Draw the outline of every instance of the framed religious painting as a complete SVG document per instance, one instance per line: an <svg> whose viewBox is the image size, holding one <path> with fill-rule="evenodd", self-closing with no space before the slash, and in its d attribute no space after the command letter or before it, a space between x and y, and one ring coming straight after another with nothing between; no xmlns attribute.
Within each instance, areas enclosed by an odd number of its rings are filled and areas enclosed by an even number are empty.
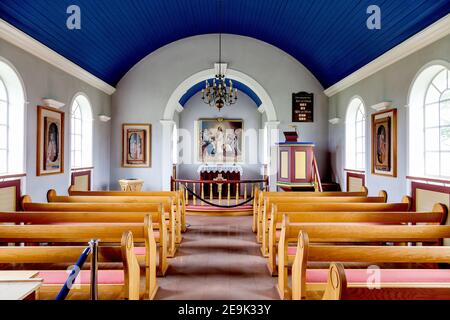
<svg viewBox="0 0 450 320"><path fill-rule="evenodd" d="M36 165L37 171L37 176L39 176L64 173L64 112L50 107L38 106L37 113L37 161Z"/></svg>
<svg viewBox="0 0 450 320"><path fill-rule="evenodd" d="M122 124L122 167L133 168L144 168L151 167L151 124Z"/></svg>
<svg viewBox="0 0 450 320"><path fill-rule="evenodd" d="M197 134L197 142L196 146L197 160L202 163L241 163L244 161L243 156L244 145L243 132L243 120L234 120L219 118L215 119L201 119L197 122L197 126L196 130Z"/></svg>
<svg viewBox="0 0 450 320"><path fill-rule="evenodd" d="M392 109L372 114L372 123L371 121L372 129L372 174L393 177L397 177L397 109Z"/></svg>

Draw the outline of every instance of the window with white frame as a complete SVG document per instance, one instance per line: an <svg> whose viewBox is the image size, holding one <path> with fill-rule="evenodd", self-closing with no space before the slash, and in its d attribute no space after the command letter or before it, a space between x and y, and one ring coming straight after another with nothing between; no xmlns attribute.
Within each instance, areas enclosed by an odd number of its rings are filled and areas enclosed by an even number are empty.
<svg viewBox="0 0 450 320"><path fill-rule="evenodd" d="M90 103L86 96L80 94L76 96L73 102L71 110L71 169L91 167L92 165L92 121L92 111Z"/></svg>
<svg viewBox="0 0 450 320"><path fill-rule="evenodd" d="M365 110L363 101L359 98L353 98L350 103L347 110L346 121L346 168L365 171L366 153L366 141L365 130L366 132Z"/></svg>
<svg viewBox="0 0 450 320"><path fill-rule="evenodd" d="M24 122L25 100L25 95L21 80L12 66L0 58L0 175L7 175L24 173Z"/></svg>
<svg viewBox="0 0 450 320"><path fill-rule="evenodd" d="M427 177L450 178L450 70L448 66L437 64L428 67L420 73L413 84L411 91L409 105L409 124L410 128L409 133L409 167L410 175L414 176Z"/></svg>

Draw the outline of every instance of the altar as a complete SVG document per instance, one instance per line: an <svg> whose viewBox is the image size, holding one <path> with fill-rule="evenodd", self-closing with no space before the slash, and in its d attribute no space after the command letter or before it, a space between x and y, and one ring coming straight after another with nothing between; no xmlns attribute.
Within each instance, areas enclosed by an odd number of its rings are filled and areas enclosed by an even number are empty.
<svg viewBox="0 0 450 320"><path fill-rule="evenodd" d="M206 164L199 166L197 172L199 173L201 181L210 181L223 182L224 185L229 181L240 181L243 173L243 169L240 165L230 164ZM219 191L219 185L215 183L213 186L213 197L218 197ZM231 183L230 187L231 194L235 194L236 190L236 185ZM209 188L205 188L205 197L209 197L210 192ZM227 188L222 188L222 196L225 197L227 192Z"/></svg>

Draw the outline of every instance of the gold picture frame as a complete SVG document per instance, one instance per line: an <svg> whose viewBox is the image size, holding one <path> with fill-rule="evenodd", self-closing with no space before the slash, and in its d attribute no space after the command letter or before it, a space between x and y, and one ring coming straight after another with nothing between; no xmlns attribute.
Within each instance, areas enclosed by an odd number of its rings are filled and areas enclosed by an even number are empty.
<svg viewBox="0 0 450 320"><path fill-rule="evenodd" d="M372 138L372 156L371 154L372 162L372 174L376 175L392 177L397 177L397 109L385 110L372 114L371 118Z"/></svg>
<svg viewBox="0 0 450 320"><path fill-rule="evenodd" d="M64 123L65 113L57 109L43 106L38 106L37 111L37 147L36 170L36 175L40 176L58 174L64 173Z"/></svg>
<svg viewBox="0 0 450 320"><path fill-rule="evenodd" d="M151 141L152 137L151 128L151 124L122 124L122 167L127 168L147 168L151 167Z"/></svg>

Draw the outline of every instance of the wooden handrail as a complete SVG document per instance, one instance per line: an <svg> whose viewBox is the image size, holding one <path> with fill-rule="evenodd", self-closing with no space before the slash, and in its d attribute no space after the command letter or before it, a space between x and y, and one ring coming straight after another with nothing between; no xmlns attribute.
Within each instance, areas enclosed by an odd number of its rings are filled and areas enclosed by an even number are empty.
<svg viewBox="0 0 450 320"><path fill-rule="evenodd" d="M406 179L411 180L427 182L431 182L445 184L450 184L450 180L441 179L435 178L419 177L411 176L406 176Z"/></svg>
<svg viewBox="0 0 450 320"><path fill-rule="evenodd" d="M319 192L323 192L323 188L322 185L320 175L318 168L317 162L315 157L313 154L313 160L314 172L317 179L317 181Z"/></svg>
<svg viewBox="0 0 450 320"><path fill-rule="evenodd" d="M256 180L221 180L223 181L217 180L193 180L177 179L173 179L172 177L172 182L187 183L203 183L208 184L206 183L224 184L228 183L233 184L238 183L242 184L243 183L264 183L268 181L266 179Z"/></svg>

